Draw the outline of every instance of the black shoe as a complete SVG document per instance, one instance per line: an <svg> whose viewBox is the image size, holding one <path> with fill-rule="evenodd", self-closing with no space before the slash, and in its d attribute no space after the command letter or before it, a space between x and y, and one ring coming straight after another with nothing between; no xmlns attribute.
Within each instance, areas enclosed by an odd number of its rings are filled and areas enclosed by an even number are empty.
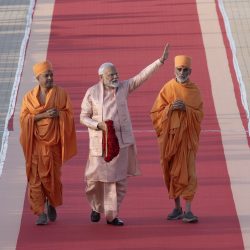
<svg viewBox="0 0 250 250"><path fill-rule="evenodd" d="M92 209L91 216L91 221L94 222L99 222L101 217L100 215L101 214L97 212L93 210Z"/></svg>
<svg viewBox="0 0 250 250"><path fill-rule="evenodd" d="M49 220L53 222L55 221L57 217L57 213L55 208L51 205L50 205L48 201L47 202L47 212Z"/></svg>
<svg viewBox="0 0 250 250"><path fill-rule="evenodd" d="M124 223L121 219L117 218L113 219L112 221L108 221L107 219L107 224L117 226L123 226L124 224Z"/></svg>

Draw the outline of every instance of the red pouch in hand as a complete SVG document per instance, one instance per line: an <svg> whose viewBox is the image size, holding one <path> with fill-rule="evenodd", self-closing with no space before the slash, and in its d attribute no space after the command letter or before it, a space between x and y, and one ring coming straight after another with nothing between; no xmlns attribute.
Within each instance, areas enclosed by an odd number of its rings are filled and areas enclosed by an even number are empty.
<svg viewBox="0 0 250 250"><path fill-rule="evenodd" d="M115 131L112 120L108 120L106 121L105 122L107 127L107 131L105 133L103 130L103 142L102 140L103 152L104 160L107 162L109 162L115 157L119 154L119 144L118 139L115 133Z"/></svg>

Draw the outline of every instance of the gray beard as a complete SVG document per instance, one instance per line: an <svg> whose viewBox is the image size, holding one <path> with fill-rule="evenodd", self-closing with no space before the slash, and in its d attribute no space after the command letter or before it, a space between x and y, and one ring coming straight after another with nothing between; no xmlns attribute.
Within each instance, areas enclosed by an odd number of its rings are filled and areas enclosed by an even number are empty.
<svg viewBox="0 0 250 250"><path fill-rule="evenodd" d="M177 82L182 83L182 84L186 82L188 80L188 76L184 78L182 77L177 77L176 75L176 78Z"/></svg>

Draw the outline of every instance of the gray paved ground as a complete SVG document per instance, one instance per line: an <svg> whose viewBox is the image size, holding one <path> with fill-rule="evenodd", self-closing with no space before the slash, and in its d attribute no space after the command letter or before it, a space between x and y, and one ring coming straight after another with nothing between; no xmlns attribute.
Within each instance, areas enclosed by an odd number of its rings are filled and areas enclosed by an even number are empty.
<svg viewBox="0 0 250 250"><path fill-rule="evenodd" d="M250 110L250 0L223 0L223 2L227 15L229 19L230 26L235 43L236 47L236 57L237 57L243 81L245 85L247 94L248 110Z"/></svg>
<svg viewBox="0 0 250 250"><path fill-rule="evenodd" d="M29 8L30 0L0 0L0 146L1 148L2 135L5 123L6 114L7 114L9 106L10 98L17 68L18 64L21 45L24 35L26 24L26 19L28 8Z"/></svg>
<svg viewBox="0 0 250 250"><path fill-rule="evenodd" d="M6 115L8 111L9 103L18 63L21 44L23 39L26 23L26 17L30 1L31 0L0 0L0 148L1 146L2 136ZM236 47L238 61L247 92L248 106L250 111L250 31L250 0L223 0L226 12L228 16L233 37Z"/></svg>

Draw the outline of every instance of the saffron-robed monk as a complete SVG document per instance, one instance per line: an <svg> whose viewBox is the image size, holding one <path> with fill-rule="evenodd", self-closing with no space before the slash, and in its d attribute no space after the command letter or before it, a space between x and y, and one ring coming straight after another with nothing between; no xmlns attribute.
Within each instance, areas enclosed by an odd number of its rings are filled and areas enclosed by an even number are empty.
<svg viewBox="0 0 250 250"><path fill-rule="evenodd" d="M128 80L119 82L117 68L111 63L105 63L101 65L98 71L100 82L88 89L83 99L81 107L80 122L88 127L90 141L89 146L89 157L87 163L85 172L86 184L86 195L92 209L90 218L92 222L98 222L102 213L104 213L108 225L121 226L125 224L118 216L119 208L127 190L127 177L139 175L140 171L137 163L135 141L132 129L131 121L128 109L127 102L128 95L141 85L162 65L168 56L168 45L166 45L161 58L157 60L148 66L138 74ZM106 120L112 120L114 125L115 133L118 139L120 150L119 154L111 162L105 162L102 147L102 134L106 129Z"/></svg>
<svg viewBox="0 0 250 250"><path fill-rule="evenodd" d="M160 148L161 156L161 162L165 183L169 193L169 197L175 200L175 209L168 215L167 219L172 220L176 220L182 218L183 222L198 222L198 217L193 214L191 210L191 203L194 197L197 187L197 180L195 168L195 161L199 143L199 137L201 129L201 122L203 118L203 101L198 86L190 80L191 68L191 57L183 55L179 55L175 57L175 78L166 83L160 91L153 105L151 112L151 117L157 136ZM180 197L186 201L185 213L183 214Z"/></svg>
<svg viewBox="0 0 250 250"><path fill-rule="evenodd" d="M61 167L63 163L73 157L77 152L75 127L71 103L69 96L64 89L54 84L53 79L53 71L51 63L47 61L37 63L33 67L33 72L39 84L35 87L24 96L20 114L20 125L21 129L20 142L22 146L26 162L26 171L28 183L28 197L31 209L39 217L36 221L36 225L44 225L48 223L48 219L55 222L57 216L56 207L62 204L62 194L61 171Z"/></svg>

